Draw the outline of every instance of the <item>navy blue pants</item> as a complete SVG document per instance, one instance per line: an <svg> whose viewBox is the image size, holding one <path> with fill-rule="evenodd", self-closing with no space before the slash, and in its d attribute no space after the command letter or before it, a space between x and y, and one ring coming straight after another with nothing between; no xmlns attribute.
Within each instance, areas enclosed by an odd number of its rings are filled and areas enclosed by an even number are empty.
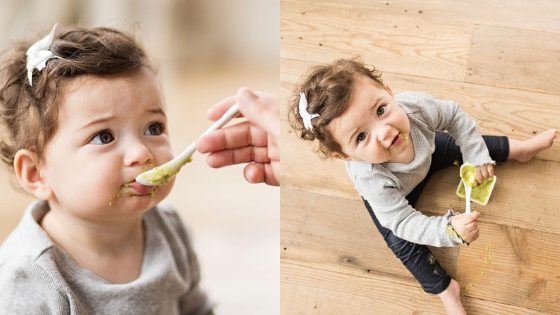
<svg viewBox="0 0 560 315"><path fill-rule="evenodd" d="M375 224L389 247L419 282L425 292L433 294L438 294L444 291L450 283L451 278L440 265L427 246L413 243L402 239L394 235L391 231L380 224L368 202L364 200L365 205ZM435 150L432 156L432 163L429 171L425 179L412 190L406 197L412 207L415 207L422 191L433 174L440 170L454 165L455 160L463 164L460 148L455 144L455 140L446 133L436 132L435 143ZM503 162L507 161L509 153L509 141L507 137L489 136L482 136L489 151L491 158L497 162Z"/></svg>

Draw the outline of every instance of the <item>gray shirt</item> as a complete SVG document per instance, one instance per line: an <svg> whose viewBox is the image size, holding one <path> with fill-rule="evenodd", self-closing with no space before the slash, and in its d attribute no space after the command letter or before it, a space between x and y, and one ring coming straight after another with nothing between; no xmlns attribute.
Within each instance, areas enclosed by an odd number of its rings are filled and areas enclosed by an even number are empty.
<svg viewBox="0 0 560 315"><path fill-rule="evenodd" d="M213 314L212 305L199 287L200 277L198 262L185 228L176 212L169 206L161 204L149 210L143 217L145 229L145 249L141 273L138 279L126 284L112 284L89 271L81 268L60 248L55 245L38 223L49 210L48 204L44 201L37 200L28 207L20 223L0 247L0 314L7 314L206 314Z"/></svg>
<svg viewBox="0 0 560 315"><path fill-rule="evenodd" d="M477 166L496 163L490 158L488 150L481 135L476 128L476 123L457 104L450 101L438 100L427 94L406 92L395 96L397 102L408 116L410 123L410 136L413 142L415 157L410 164L394 163L373 164L364 161L352 162L346 162L347 171L359 194L369 203L381 225L390 230L397 236L414 243L436 246L453 246L463 243L461 239L448 233L447 226L450 220L456 214L450 209L445 216L426 216L412 207L405 197L427 176L431 163L431 156L435 149L435 131L446 131L456 140L456 144L460 146L464 161Z"/></svg>

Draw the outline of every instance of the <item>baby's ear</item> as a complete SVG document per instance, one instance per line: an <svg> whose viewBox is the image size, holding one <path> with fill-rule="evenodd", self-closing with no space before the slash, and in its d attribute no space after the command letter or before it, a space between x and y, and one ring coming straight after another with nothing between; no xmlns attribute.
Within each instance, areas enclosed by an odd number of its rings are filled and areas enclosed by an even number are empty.
<svg viewBox="0 0 560 315"><path fill-rule="evenodd" d="M347 155L338 153L334 152L336 153L332 153L332 157L346 161L359 161L359 159L351 157Z"/></svg>
<svg viewBox="0 0 560 315"><path fill-rule="evenodd" d="M42 174L36 154L28 150L21 149L16 154L14 160L14 168L16 176L23 189L38 198L44 200L50 199L53 195L53 193Z"/></svg>

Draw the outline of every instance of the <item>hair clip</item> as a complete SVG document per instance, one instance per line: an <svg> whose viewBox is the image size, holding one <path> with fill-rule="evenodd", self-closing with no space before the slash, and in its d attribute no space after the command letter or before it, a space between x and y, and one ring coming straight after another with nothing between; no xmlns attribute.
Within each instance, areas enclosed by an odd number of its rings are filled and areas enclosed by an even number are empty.
<svg viewBox="0 0 560 315"><path fill-rule="evenodd" d="M301 116L304 123L304 127L308 130L312 131L313 133L313 129L311 121L312 119L321 116L318 114L309 114L307 110L308 103L303 92L300 92L299 110L300 116Z"/></svg>
<svg viewBox="0 0 560 315"><path fill-rule="evenodd" d="M52 53L50 50L54 37L55 30L57 25L57 22L53 28L50 34L36 42L28 49L26 53L27 57L27 63L26 67L28 72L28 78L31 86L32 84L32 74L34 69L41 71L46 65L47 61L52 58L60 58Z"/></svg>

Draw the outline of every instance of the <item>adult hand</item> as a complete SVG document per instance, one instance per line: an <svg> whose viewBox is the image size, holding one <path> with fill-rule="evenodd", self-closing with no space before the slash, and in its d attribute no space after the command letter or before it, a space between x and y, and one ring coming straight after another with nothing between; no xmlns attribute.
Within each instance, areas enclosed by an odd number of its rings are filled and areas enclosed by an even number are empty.
<svg viewBox="0 0 560 315"><path fill-rule="evenodd" d="M216 122L235 102L239 104L241 115L237 117L246 117L248 120L215 131L197 140L196 145L197 150L202 153L210 153L206 159L209 166L216 168L237 164L248 163L244 169L244 178L251 183L264 183L278 187L280 179L280 153L279 149L280 135L280 122L279 97L268 93L260 92L253 93L250 89L240 88L235 96L228 97L211 107L207 112L208 119Z"/></svg>
<svg viewBox="0 0 560 315"><path fill-rule="evenodd" d="M467 243L471 243L476 240L479 236L479 230L477 220L480 216L480 212L475 211L468 214L461 214L454 217L453 218L450 223L459 236Z"/></svg>

